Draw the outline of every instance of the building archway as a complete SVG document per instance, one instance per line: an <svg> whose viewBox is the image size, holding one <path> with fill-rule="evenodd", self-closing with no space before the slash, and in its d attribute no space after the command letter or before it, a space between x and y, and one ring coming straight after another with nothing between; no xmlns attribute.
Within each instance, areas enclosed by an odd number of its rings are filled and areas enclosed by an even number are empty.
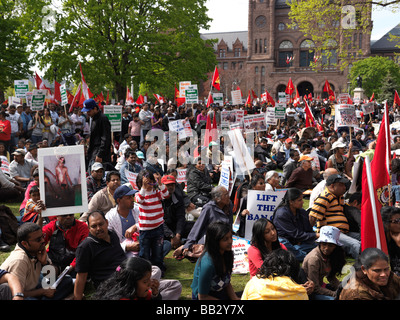
<svg viewBox="0 0 400 320"><path fill-rule="evenodd" d="M308 81L303 81L298 84L297 89L299 93L300 96L303 97L306 95L308 96L311 93L312 96L314 92L314 88L312 84Z"/></svg>

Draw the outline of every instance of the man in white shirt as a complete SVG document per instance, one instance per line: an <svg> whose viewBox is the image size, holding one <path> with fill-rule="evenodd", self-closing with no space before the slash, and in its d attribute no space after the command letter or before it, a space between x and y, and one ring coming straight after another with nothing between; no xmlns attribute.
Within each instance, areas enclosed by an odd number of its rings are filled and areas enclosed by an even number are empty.
<svg viewBox="0 0 400 320"><path fill-rule="evenodd" d="M5 120L10 120L11 128L10 153L11 152L12 153L15 149L19 138L22 134L22 132L23 122L21 117L16 111L16 106L14 105L10 105L9 108L9 113Z"/></svg>

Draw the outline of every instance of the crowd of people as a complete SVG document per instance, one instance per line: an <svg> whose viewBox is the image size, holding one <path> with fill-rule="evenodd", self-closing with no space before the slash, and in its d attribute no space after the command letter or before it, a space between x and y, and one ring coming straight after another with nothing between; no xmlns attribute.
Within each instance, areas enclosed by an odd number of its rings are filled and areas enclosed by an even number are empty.
<svg viewBox="0 0 400 320"><path fill-rule="evenodd" d="M382 213L389 253L372 248L361 251L361 189L349 192L353 177L353 165L359 157L373 157L376 141L376 129L382 119L382 106L375 104L375 113L363 115L357 105L358 128L343 127L334 130L334 105L328 101L310 101L309 105L319 127L306 127L304 105L288 105L286 118L254 136L254 170L248 174L237 175L230 191L220 184L221 162L230 146L224 135L197 150L199 154L207 147L206 157L195 156L182 146L190 140L178 141L178 151L187 161L169 161L169 123L176 120L189 122L191 129L200 132L214 116L219 127L223 110L244 110L245 115L265 113L267 104L231 106L194 104L177 106L172 103L123 106L121 132L111 134L110 122L103 112L103 105L88 98L81 108L65 108L51 104L42 111L32 112L28 105L2 106L0 113L0 200L21 203L15 222L6 206L0 207L0 251L9 251L16 246L0 267L0 299L34 299L38 300L83 299L89 282L95 290L90 299L127 300L176 300L181 297L182 285L177 279L164 279L167 266L164 259L172 250L172 257L178 260L186 259L196 263L191 286L193 300L269 300L398 299L400 292L400 229L400 165L400 144L396 129L392 129L392 201L393 205L383 207ZM84 145L85 157L88 210L82 213L41 216L46 206L40 195L38 148ZM231 283L234 255L232 250L233 234L243 238L247 217L250 213L247 204L247 190L274 191L285 189L285 195L270 219L261 218L254 223L248 253L250 279L244 288L234 288ZM160 162L157 153L148 151L158 138L149 138L148 133L156 129L164 131L167 157ZM355 259L354 272L347 282L339 281L347 257ZM55 268L46 276L50 284L62 273L56 287L43 282L42 268ZM185 183L178 183L178 169L186 172ZM399 110L392 107L388 115L394 120ZM235 233L232 228L236 214L240 225ZM136 175L134 184L127 175L127 171ZM304 198L309 199L309 208L304 207Z"/></svg>

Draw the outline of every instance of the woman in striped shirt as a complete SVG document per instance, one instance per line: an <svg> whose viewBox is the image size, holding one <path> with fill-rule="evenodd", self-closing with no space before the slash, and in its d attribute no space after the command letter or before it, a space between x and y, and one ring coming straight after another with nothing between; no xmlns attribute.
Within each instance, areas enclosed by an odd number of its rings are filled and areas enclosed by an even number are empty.
<svg viewBox="0 0 400 320"><path fill-rule="evenodd" d="M164 219L164 212L162 204L162 200L167 198L170 196L168 191L164 184L161 183L161 175L145 169L138 174L136 183L140 191L135 194L135 200L139 207L139 228L140 232L139 239L140 247L139 256L152 262L152 264L158 266L163 272L165 269L163 262L163 253L164 231L163 227Z"/></svg>

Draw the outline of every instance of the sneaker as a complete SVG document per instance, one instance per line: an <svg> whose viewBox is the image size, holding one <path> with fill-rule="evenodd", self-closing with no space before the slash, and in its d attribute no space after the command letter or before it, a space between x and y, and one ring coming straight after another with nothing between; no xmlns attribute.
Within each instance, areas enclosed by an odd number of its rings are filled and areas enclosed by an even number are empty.
<svg viewBox="0 0 400 320"><path fill-rule="evenodd" d="M11 247L0 239L0 251L5 252L9 252L11 249Z"/></svg>

